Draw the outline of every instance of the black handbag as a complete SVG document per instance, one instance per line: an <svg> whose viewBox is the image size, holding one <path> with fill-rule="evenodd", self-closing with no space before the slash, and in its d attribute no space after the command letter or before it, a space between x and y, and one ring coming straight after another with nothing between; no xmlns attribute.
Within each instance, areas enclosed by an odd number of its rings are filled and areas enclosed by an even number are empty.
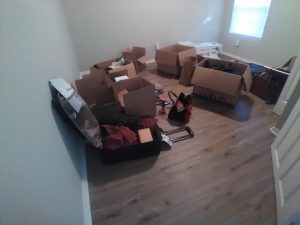
<svg viewBox="0 0 300 225"><path fill-rule="evenodd" d="M171 120L179 122L188 123L190 119L192 108L192 96L190 95L185 95L182 91L178 97L174 92L170 91L168 93L169 97L173 104L173 105L170 110L168 115L168 119ZM173 97L176 97L176 102L172 97L173 94Z"/></svg>

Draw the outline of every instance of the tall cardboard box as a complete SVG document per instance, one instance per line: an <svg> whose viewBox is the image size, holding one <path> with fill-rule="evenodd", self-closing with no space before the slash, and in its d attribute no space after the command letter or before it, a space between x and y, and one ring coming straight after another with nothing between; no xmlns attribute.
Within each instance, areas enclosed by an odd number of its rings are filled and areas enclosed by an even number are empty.
<svg viewBox="0 0 300 225"><path fill-rule="evenodd" d="M214 59L205 59L196 66L193 76L192 81L193 86L194 84L193 93L195 94L211 98L228 104L235 105L238 100L240 94L243 87L248 91L250 90L252 82L252 78L249 66L246 64L226 61L222 60ZM221 68L231 68L231 71L229 70L226 72L219 70Z"/></svg>
<svg viewBox="0 0 300 225"><path fill-rule="evenodd" d="M176 75L176 77L179 77L180 73L186 57L190 57L191 56L196 57L196 49L193 47L176 44L170 46L158 49L156 52L155 58L157 63L157 70L165 72Z"/></svg>
<svg viewBox="0 0 300 225"><path fill-rule="evenodd" d="M156 116L156 99L155 88L153 84L146 80L140 77L135 77L129 79L120 81L112 84L113 89L116 97L124 108L125 113L131 115L139 116L148 115L154 117Z"/></svg>

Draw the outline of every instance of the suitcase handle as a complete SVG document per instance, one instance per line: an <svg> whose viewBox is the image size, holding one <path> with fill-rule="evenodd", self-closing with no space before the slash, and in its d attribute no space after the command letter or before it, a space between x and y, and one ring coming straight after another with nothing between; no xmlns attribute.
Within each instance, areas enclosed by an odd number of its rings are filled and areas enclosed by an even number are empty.
<svg viewBox="0 0 300 225"><path fill-rule="evenodd" d="M180 132L185 131L189 134L185 135L178 137L170 138L170 139L173 143L177 142L191 138L195 137L194 136L194 134L191 128L187 126L183 127L182 127L175 129L161 132L166 135L177 133Z"/></svg>
<svg viewBox="0 0 300 225"><path fill-rule="evenodd" d="M191 128L187 126L185 127L190 136L190 137L194 137L194 134Z"/></svg>

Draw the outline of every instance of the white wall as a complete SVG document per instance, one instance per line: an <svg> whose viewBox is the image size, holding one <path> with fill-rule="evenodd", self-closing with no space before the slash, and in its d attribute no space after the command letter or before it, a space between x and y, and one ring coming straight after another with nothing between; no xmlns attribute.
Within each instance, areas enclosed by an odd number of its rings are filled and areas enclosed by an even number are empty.
<svg viewBox="0 0 300 225"><path fill-rule="evenodd" d="M124 1L116 0L64 0L64 5L74 44L76 53L81 71L87 70L89 66L97 62L114 57L119 56L122 49L133 46L145 46L149 56L154 57L154 46L156 42L161 43L161 46L172 44L184 40L188 40L196 42L217 41L221 27L222 16L224 0L212 0L210 1L202 0L128 0ZM207 17L212 17L209 22L203 23Z"/></svg>
<svg viewBox="0 0 300 225"><path fill-rule="evenodd" d="M300 7L300 0L272 0L262 39L253 38L241 35L234 34L230 34L229 31L230 26L234 0L226 0L224 11L224 18L223 27L220 38L220 42L224 45L224 51L255 61L276 67L280 67L291 57L296 55L300 45L300 15L299 11ZM240 46L238 49L233 45L238 38L240 41Z"/></svg>
<svg viewBox="0 0 300 225"><path fill-rule="evenodd" d="M0 225L20 224L25 225L38 224L80 225L84 224L82 194L80 171L80 151L82 151L82 145L65 126L52 110L50 104L50 93L47 80L57 77L62 77L69 81L73 80L78 74L78 69L74 54L61 3L59 0L0 0L0 7L0 121Z"/></svg>

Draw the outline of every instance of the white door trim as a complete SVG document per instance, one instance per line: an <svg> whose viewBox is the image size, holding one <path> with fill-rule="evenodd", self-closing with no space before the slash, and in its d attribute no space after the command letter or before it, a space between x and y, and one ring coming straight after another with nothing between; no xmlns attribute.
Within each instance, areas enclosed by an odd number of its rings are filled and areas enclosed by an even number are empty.
<svg viewBox="0 0 300 225"><path fill-rule="evenodd" d="M272 152L272 156L274 176L276 195L277 209L278 225L289 224L287 221L290 221L293 216L299 214L300 210L300 193L299 186L300 188L299 172L298 174L300 159L300 152L299 148L300 144L300 97L298 97L298 100L284 125L273 143L271 147Z"/></svg>
<svg viewBox="0 0 300 225"><path fill-rule="evenodd" d="M274 108L273 112L278 115L280 116L283 112L297 84L300 79L300 52L299 50L298 56L294 64L293 68L285 85L277 102Z"/></svg>

